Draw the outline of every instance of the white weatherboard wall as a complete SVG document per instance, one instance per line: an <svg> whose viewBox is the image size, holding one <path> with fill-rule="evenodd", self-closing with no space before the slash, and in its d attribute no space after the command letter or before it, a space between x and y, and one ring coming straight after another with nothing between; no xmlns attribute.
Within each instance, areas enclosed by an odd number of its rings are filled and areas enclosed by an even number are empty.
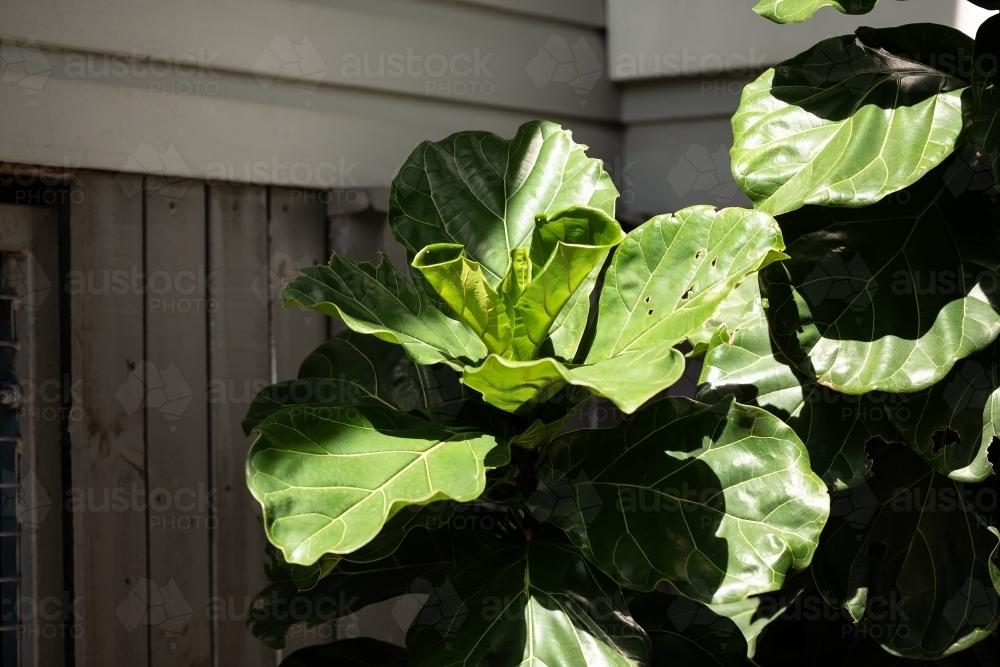
<svg viewBox="0 0 1000 667"><path fill-rule="evenodd" d="M603 2L599 0L464 0L333 0L326 2L283 0L131 0L0 0L4 69L0 92L0 159L13 162L165 174L174 177L320 187L386 186L411 149L422 139L439 139L459 129L483 129L510 137L520 122L547 117L573 127L579 140L591 144L597 156L619 156L618 95L604 72Z"/></svg>
<svg viewBox="0 0 1000 667"><path fill-rule="evenodd" d="M731 177L729 153L732 143L730 116L737 110L743 86L750 80L747 70L754 67L758 71L800 53L826 37L851 33L860 25L880 27L926 22L948 24L973 36L980 23L992 14L964 0L882 0L869 15L845 16L829 7L819 10L808 23L779 26L751 12L756 0L607 0L609 76L620 85L624 159L621 178L628 192L623 193L627 210L636 216L677 210L695 204L711 204L719 207L750 205Z"/></svg>

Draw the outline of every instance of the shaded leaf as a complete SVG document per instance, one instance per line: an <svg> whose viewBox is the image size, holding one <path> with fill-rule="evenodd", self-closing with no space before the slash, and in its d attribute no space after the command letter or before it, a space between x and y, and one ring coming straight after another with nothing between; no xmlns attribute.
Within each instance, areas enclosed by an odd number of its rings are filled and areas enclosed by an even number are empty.
<svg viewBox="0 0 1000 667"><path fill-rule="evenodd" d="M595 338L587 358L590 363L611 358L623 353L679 343L710 319L724 300L743 278L778 257L783 245L781 232L773 219L766 214L735 208L718 211L709 206L695 206L671 215L658 216L630 232L615 253L606 275L600 298Z"/></svg>
<svg viewBox="0 0 1000 667"><path fill-rule="evenodd" d="M351 329L359 333L376 335L384 340L402 345L408 355L419 364L446 363L460 369L461 361L478 361L486 355L486 347L467 325L446 315L426 296L400 275L386 257L377 268L366 262L356 263L334 254L328 266L302 268L301 276L288 283L283 292L284 305L300 305L342 320Z"/></svg>
<svg viewBox="0 0 1000 667"><path fill-rule="evenodd" d="M375 538L363 546L349 554L342 556L344 560L359 563L371 562L391 556L399 547L410 531L420 528L431 530L436 530L447 526L459 505L450 499L421 505L406 505L386 522Z"/></svg>
<svg viewBox="0 0 1000 667"><path fill-rule="evenodd" d="M544 358L533 361L510 361L491 354L479 368L466 368L463 374L463 383L482 393L484 401L503 410L520 414L533 414L538 405L550 399L568 385L584 387L596 395L606 397L625 413L632 413L661 391L675 383L683 374L685 364L684 355L668 343L655 348L635 350L594 364L565 365L552 358Z"/></svg>
<svg viewBox="0 0 1000 667"><path fill-rule="evenodd" d="M445 665L488 665L496 667L584 665L629 667L648 664L649 642L641 628L630 617L619 586L595 569L571 546L538 539L497 551L478 564L455 573L436 588L406 635L411 664L417 667Z"/></svg>
<svg viewBox="0 0 1000 667"><path fill-rule="evenodd" d="M994 306L1000 283L1000 235L985 192L967 189L956 171L941 167L907 190L865 209L808 207L780 217L791 259L768 267L761 272L761 292L768 302L767 311L773 338L784 354L802 371L834 389L853 395L872 391L915 392L943 379L956 361L988 345L1000 331L1000 318Z"/></svg>
<svg viewBox="0 0 1000 667"><path fill-rule="evenodd" d="M375 337L346 330L318 347L301 363L297 380L286 381L268 387L257 394L242 424L245 434L249 436L254 427L272 413L289 406L331 407L361 404L386 406L403 411L432 409L462 398L457 374L443 366L420 366L408 357L401 346L382 341Z"/></svg>
<svg viewBox="0 0 1000 667"><path fill-rule="evenodd" d="M256 596L247 616L247 623L253 634L271 648L283 648L288 630L299 624L311 627L355 613L367 605L386 600L411 592L429 593L433 582L441 580L453 570L454 562L451 548L452 532L417 530L408 534L401 548L390 557L368 563L355 563L343 560L326 576L308 590L299 591L290 575L290 567L277 553L276 563L271 572L271 583Z"/></svg>
<svg viewBox="0 0 1000 667"><path fill-rule="evenodd" d="M348 554L373 540L387 520L407 504L424 504L446 499L469 502L484 491L486 468L506 463L507 455L492 436L456 432L411 416L378 407L356 406L347 408L287 408L271 415L255 428L260 435L248 454L246 474L248 487L263 509L265 530L271 543L279 547L287 561L308 566L325 553Z"/></svg>
<svg viewBox="0 0 1000 667"><path fill-rule="evenodd" d="M768 71L744 89L740 106L732 120L735 142L731 154L735 180L759 209L777 216L807 204L859 207L875 203L887 195L911 185L953 152L966 127L962 97L970 82L960 75L971 71L973 42L957 29L931 24L914 24L895 28L880 29L860 28L856 34L830 38Z"/></svg>
<svg viewBox="0 0 1000 667"><path fill-rule="evenodd" d="M963 649L987 637L998 622L997 592L991 580L988 561L998 542L995 534L967 507L962 486L929 468L920 458L901 445L881 445L872 450L875 474L869 482L834 496L830 520L820 542L813 569L818 588L831 604L843 605L864 631L888 650L899 656L923 660L936 659Z"/></svg>
<svg viewBox="0 0 1000 667"><path fill-rule="evenodd" d="M805 447L790 428L762 409L738 405L730 399L710 406L677 397L655 402L611 429L571 431L553 441L538 477L544 487L525 500L535 519L551 521L563 529L586 556L625 587L650 591L660 580L670 581L686 595L706 602L730 602L780 587L788 570L808 566L828 513L829 501L824 484L809 468Z"/></svg>
<svg viewBox="0 0 1000 667"><path fill-rule="evenodd" d="M988 458L988 449L996 436L1000 435L1000 346L995 342L986 349L957 363L941 381L924 391L906 396L905 409L897 409L892 416L893 422L907 444L936 470L957 481L966 482L984 481L993 474L993 467ZM957 441L952 441L952 435L957 436Z"/></svg>
<svg viewBox="0 0 1000 667"><path fill-rule="evenodd" d="M758 305L752 309L753 318L743 322L731 335L723 330L716 333L705 356L697 399L712 404L730 393L741 403L764 408L790 425L808 449L811 468L832 488L842 489L855 485L869 477L871 465L864 444L874 437L892 440L896 434L888 418L894 407L868 396L860 397L844 395L822 386L796 370L772 344L765 314Z"/></svg>
<svg viewBox="0 0 1000 667"><path fill-rule="evenodd" d="M980 153L986 157L992 167L995 179L1000 180L1000 70L996 67L1000 56L1000 16L993 16L985 21L979 28L975 44L976 57L973 78L977 109L972 135L972 143ZM996 2L994 8L1000 8L1000 2Z"/></svg>
<svg viewBox="0 0 1000 667"><path fill-rule="evenodd" d="M754 8L754 12L779 24L800 23L806 21L819 9L825 6L829 6L844 14L865 14L871 11L879 0L761 0Z"/></svg>
<svg viewBox="0 0 1000 667"><path fill-rule="evenodd" d="M322 644L299 649L280 662L280 667L407 667L407 658L405 649L389 643L365 637L340 640L330 644Z"/></svg>
<svg viewBox="0 0 1000 667"><path fill-rule="evenodd" d="M730 619L716 613L709 607L683 596L654 592L647 593L629 592L628 608L649 636L652 646L651 667L682 665L717 665L721 667L750 667L754 664L748 660L749 648L739 628Z"/></svg>

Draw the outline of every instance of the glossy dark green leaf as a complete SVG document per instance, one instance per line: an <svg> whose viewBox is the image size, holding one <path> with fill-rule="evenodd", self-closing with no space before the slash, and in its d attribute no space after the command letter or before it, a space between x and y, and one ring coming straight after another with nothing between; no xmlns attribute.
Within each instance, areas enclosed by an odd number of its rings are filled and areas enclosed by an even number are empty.
<svg viewBox="0 0 1000 667"><path fill-rule="evenodd" d="M407 667L407 658L405 649L388 643L365 637L343 639L330 644L322 644L299 649L280 662L280 667Z"/></svg>
<svg viewBox="0 0 1000 667"><path fill-rule="evenodd" d="M822 535L813 568L819 590L830 603L843 606L870 636L895 655L921 660L936 659L963 649L987 637L998 624L997 592L990 577L989 560L999 539L967 505L963 486L934 471L906 447L898 445L879 445L872 450L874 474L869 482L834 496L830 522Z"/></svg>
<svg viewBox="0 0 1000 667"><path fill-rule="evenodd" d="M841 394L820 385L795 369L774 346L763 311L758 306L752 310L753 318L743 322L732 334L720 329L713 338L705 356L697 399L712 404L730 393L741 403L764 408L790 425L808 449L811 467L831 488L842 489L858 484L870 475L870 461L865 450L865 443L877 436L891 441L896 436L888 417L896 407L887 403L883 395L880 402L869 395L862 397Z"/></svg>
<svg viewBox="0 0 1000 667"><path fill-rule="evenodd" d="M263 509L265 530L271 543L280 548L287 561L309 566L325 553L348 554L374 539L387 520L406 505L430 503L439 500L470 501L484 491L486 469L506 462L508 455L492 436L459 432L388 409L364 406L340 408L293 407L276 412L254 428L260 435L248 454L246 469L247 485Z"/></svg>
<svg viewBox="0 0 1000 667"><path fill-rule="evenodd" d="M436 304L399 274L386 257L377 268L366 262L356 263L334 254L328 266L303 268L301 276L291 281L284 289L284 306L300 305L342 320L350 329L363 334L372 334L390 342L401 344L409 356L419 364L447 363L458 369L464 361L478 361L487 355L486 347L466 324L445 314Z"/></svg>
<svg viewBox="0 0 1000 667"><path fill-rule="evenodd" d="M810 207L779 217L792 259L766 267L761 273L761 287L774 340L785 355L802 371L841 393L860 394L872 391L916 392L941 380L958 360L986 347L1000 332L1000 318L994 305L1000 297L1000 234L985 192L967 188L968 180L960 180L961 170L940 167L908 189L865 209Z"/></svg>
<svg viewBox="0 0 1000 667"><path fill-rule="evenodd" d="M972 141L977 150L986 158L992 167L995 179L1000 183L1000 69L996 66L1000 60L1000 16L992 16L980 26L975 44L976 58L976 67L973 73L973 80L977 109L972 135ZM1000 8L1000 2L997 2L994 8Z"/></svg>
<svg viewBox="0 0 1000 667"><path fill-rule="evenodd" d="M748 660L749 648L739 628L729 619L719 615L707 606L683 596L656 592L645 593L630 591L628 595L628 607L633 616L646 632L652 644L652 659L648 665L652 667L671 667L675 665L710 665L720 667L750 667L754 664Z"/></svg>
<svg viewBox="0 0 1000 667"><path fill-rule="evenodd" d="M710 319L727 296L747 275L779 257L783 246L781 231L774 220L766 214L735 208L718 211L709 206L695 206L674 214L655 217L629 233L614 255L606 275L600 298L595 337L587 358L589 364L625 353L679 343Z"/></svg>
<svg viewBox="0 0 1000 667"><path fill-rule="evenodd" d="M247 623L253 635L272 648L283 648L288 630L300 623L310 627L355 613L367 605L386 600L408 593L430 593L431 582L439 581L452 571L454 564L451 548L452 532L416 530L409 533L400 548L390 557L367 563L355 563L343 560L328 574L307 590L299 590L291 576L291 566L277 554L270 572L271 583L257 595L248 612Z"/></svg>
<svg viewBox="0 0 1000 667"><path fill-rule="evenodd" d="M385 406L403 411L434 409L462 398L457 374L442 366L420 366L408 357L401 346L382 341L375 337L346 330L320 346L305 359L299 369L298 379L282 382L263 389L255 398L243 423L244 433L249 436L254 427L272 413L289 406L334 407L360 404Z"/></svg>
<svg viewBox="0 0 1000 667"><path fill-rule="evenodd" d="M732 151L733 176L759 210L775 215L795 210L806 204L858 207L872 204L912 184L950 155L967 126L962 98L970 77L973 42L958 30L928 23L883 29L860 28L856 34L830 38L770 70L744 89L740 106L732 121L735 141Z"/></svg>
<svg viewBox="0 0 1000 667"><path fill-rule="evenodd" d="M439 142L424 141L409 156L392 183L389 200L389 226L412 262L416 254L430 244L447 243L463 245L469 257L481 265L490 284L497 289L506 272L511 249L529 246L537 215L553 214L573 206L595 207L613 218L618 193L600 160L586 157L586 146L572 141L572 133L549 121L533 121L523 124L511 141L487 132L458 132Z"/></svg>
<svg viewBox="0 0 1000 667"><path fill-rule="evenodd" d="M730 602L780 587L788 570L804 568L810 561L830 506L824 483L810 469L805 447L790 428L762 409L738 405L730 399L711 406L677 397L655 402L611 429L573 431L555 439L537 476L543 486L525 501L536 519L550 521L562 528L589 559L627 588L650 591L660 580L670 581L686 595L706 602Z"/></svg>
<svg viewBox="0 0 1000 667"><path fill-rule="evenodd" d="M761 0L754 8L755 12L764 17L781 24L800 23L808 20L819 9L825 6L829 6L844 14L865 14L871 11L879 0Z"/></svg>
<svg viewBox="0 0 1000 667"><path fill-rule="evenodd" d="M432 667L451 665L489 665L493 667L532 667L573 665L631 667L648 664L649 641L628 613L621 589L568 545L539 539L497 551L477 565L460 570L436 587L406 636L411 666Z"/></svg>
<svg viewBox="0 0 1000 667"><path fill-rule="evenodd" d="M685 363L684 355L669 343L655 347L630 351L596 363L579 365L565 365L553 358L543 358L532 361L511 361L491 354L480 367L465 369L462 380L466 385L482 393L484 401L503 410L520 414L533 414L538 405L550 399L568 385L583 387L595 394L609 399L623 412L632 413L657 394L675 383L683 374Z"/></svg>
<svg viewBox="0 0 1000 667"><path fill-rule="evenodd" d="M907 402L892 414L892 420L905 442L937 471L961 482L981 482L994 474L988 450L995 437L1000 436L1000 346L996 341L986 349L957 363L940 382L919 393L905 396Z"/></svg>
<svg viewBox="0 0 1000 667"><path fill-rule="evenodd" d="M503 282L496 289L488 280L482 266L470 258L463 246L456 244L433 244L422 249L414 258L413 265L459 318L473 329L491 352L509 359L530 360L535 358L559 314L608 253L624 236L618 223L600 209L576 206L549 216L538 216L529 247L513 248Z"/></svg>

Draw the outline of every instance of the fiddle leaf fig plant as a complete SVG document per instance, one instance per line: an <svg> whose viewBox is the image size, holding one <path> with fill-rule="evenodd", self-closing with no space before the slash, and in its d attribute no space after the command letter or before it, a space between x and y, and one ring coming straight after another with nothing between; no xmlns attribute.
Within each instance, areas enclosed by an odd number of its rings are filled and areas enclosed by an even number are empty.
<svg viewBox="0 0 1000 667"><path fill-rule="evenodd" d="M327 265L305 268L284 287L284 304L312 309L341 322L345 329L306 357L297 376L260 391L243 424L253 441L245 476L271 546L270 584L256 599L247 624L264 643L280 649L296 622L314 626L393 599L391 616L406 633L405 648L365 638L303 649L286 658L287 665L655 666L673 664L780 665L783 643L846 665L857 655L873 665L946 658L988 638L998 625L1000 535L976 504L977 490L994 475L991 453L1000 434L1000 220L998 216L996 17L973 40L948 27L920 23L829 38L747 84L733 121L732 173L754 208L691 206L624 229L616 216L617 189L601 162L555 122L528 121L510 139L472 130L416 147L391 183L387 225L406 253L406 265L357 263L335 253ZM826 5L849 15L869 12L877 0L761 0L755 11L778 23L802 22ZM582 429L574 415L597 405L618 417ZM699 387L684 396L675 388L691 362L700 366ZM802 632L793 610L814 607L824 612Z"/></svg>

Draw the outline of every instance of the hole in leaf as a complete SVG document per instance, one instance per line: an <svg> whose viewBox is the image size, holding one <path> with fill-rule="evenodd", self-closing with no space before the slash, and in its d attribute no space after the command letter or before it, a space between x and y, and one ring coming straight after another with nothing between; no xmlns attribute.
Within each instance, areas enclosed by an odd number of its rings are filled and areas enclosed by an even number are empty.
<svg viewBox="0 0 1000 667"><path fill-rule="evenodd" d="M883 559L887 553L888 547L887 543L883 542L872 542L868 544L867 553L868 557L877 560Z"/></svg>
<svg viewBox="0 0 1000 667"><path fill-rule="evenodd" d="M687 289L682 296L682 300L686 300L695 289L696 285L693 285Z"/></svg>
<svg viewBox="0 0 1000 667"><path fill-rule="evenodd" d="M654 314L653 313L653 309L650 309L647 314L650 315Z"/></svg>
<svg viewBox="0 0 1000 667"><path fill-rule="evenodd" d="M711 262L711 266L714 267L716 266L717 260L719 258L715 257L717 258L713 258Z"/></svg>
<svg viewBox="0 0 1000 667"><path fill-rule="evenodd" d="M695 259L699 259L701 255L702 254L700 250L695 253Z"/></svg>
<svg viewBox="0 0 1000 667"><path fill-rule="evenodd" d="M645 299L645 303L649 303L651 298L652 297L648 296Z"/></svg>
<svg viewBox="0 0 1000 667"><path fill-rule="evenodd" d="M958 433L949 428L945 428L937 431L932 434L932 454L936 455L945 447L955 445L961 446L961 440Z"/></svg>

